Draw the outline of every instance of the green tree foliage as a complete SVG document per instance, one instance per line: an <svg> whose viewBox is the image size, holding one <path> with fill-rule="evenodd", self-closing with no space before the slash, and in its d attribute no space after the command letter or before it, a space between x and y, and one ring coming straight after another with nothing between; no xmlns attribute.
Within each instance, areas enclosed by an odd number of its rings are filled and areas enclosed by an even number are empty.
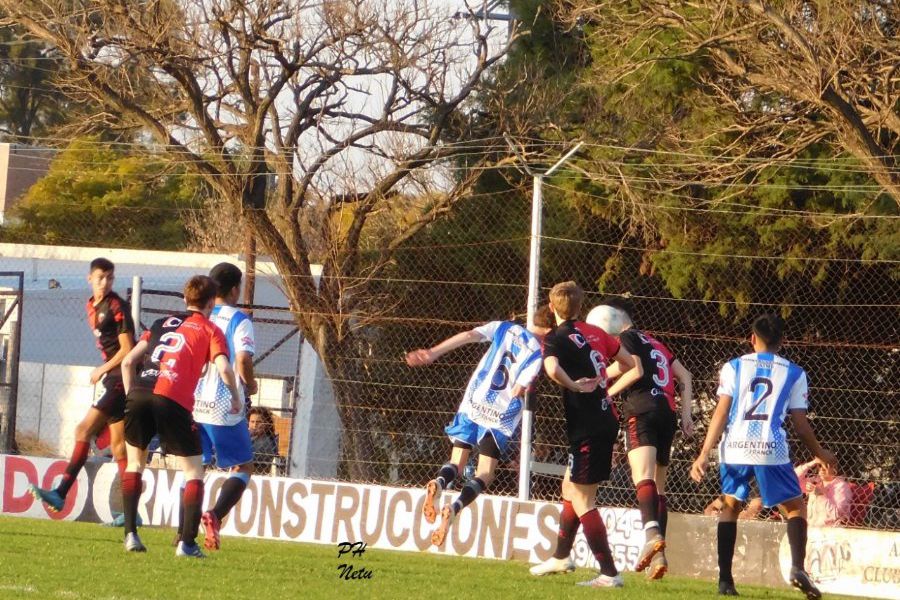
<svg viewBox="0 0 900 600"><path fill-rule="evenodd" d="M127 153L112 146L89 140L80 140L72 143L54 159L47 175L29 190L14 211L12 223L3 234L7 240L31 243L66 245L89 245L170 250L183 248L188 241L181 211L196 204L196 198L203 190L196 177L188 176L151 154Z"/></svg>
<svg viewBox="0 0 900 600"><path fill-rule="evenodd" d="M524 0L511 3L519 16L533 25L534 35L519 45L510 65L538 64L530 70L543 80L531 85L553 90L559 99L541 136L544 140L583 138L590 143L579 164L583 176L562 175L544 197L609 223L609 242L642 249L640 259L625 259L620 251L612 254L598 286L611 292L633 289L640 274L656 273L674 296L736 301L739 308L750 302L789 303L824 294L832 301L847 301L862 282L860 272L849 273L844 264L821 259L900 259L900 229L895 218L899 205L877 181L881 172L859 158L837 133L810 138L807 127L784 125L794 120L821 121L819 129L828 132L825 121L835 119L824 110L813 110L774 88L749 89L741 106L721 101L726 74L708 51L675 54L689 34L678 27L648 27L637 17L633 3L605 3L603 11L588 3L561 3L556 12L545 3ZM867 267L864 277L879 285L867 286L867 293L887 299L900 276L897 268ZM692 23L715 22L707 8L696 8ZM768 60L777 63L786 59L773 53ZM780 260L758 260L756 256L776 257ZM778 73L778 64L765 73Z"/></svg>

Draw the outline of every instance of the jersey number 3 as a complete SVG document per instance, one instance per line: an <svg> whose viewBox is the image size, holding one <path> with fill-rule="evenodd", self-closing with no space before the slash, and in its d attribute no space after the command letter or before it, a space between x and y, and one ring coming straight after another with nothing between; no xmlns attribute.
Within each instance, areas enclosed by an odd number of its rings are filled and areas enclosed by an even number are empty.
<svg viewBox="0 0 900 600"><path fill-rule="evenodd" d="M747 393L751 395L751 397L756 395L757 388L761 385L764 389L756 400L752 404L748 410L744 414L744 420L760 420L764 421L768 419L768 415L765 411L765 406L763 406L763 412L757 413L758 408L763 405L772 392L774 387L772 381L765 377L756 377L750 383L749 389Z"/></svg>

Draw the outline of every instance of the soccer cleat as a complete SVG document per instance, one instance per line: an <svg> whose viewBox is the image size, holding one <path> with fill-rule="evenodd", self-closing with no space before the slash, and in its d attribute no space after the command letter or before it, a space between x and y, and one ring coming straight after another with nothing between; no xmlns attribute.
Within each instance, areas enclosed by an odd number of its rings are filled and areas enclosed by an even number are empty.
<svg viewBox="0 0 900 600"><path fill-rule="evenodd" d="M808 600L819 600L822 596L821 592L818 589L813 583L809 576L804 570L792 566L790 573L790 582L792 586L803 592Z"/></svg>
<svg viewBox="0 0 900 600"><path fill-rule="evenodd" d="M561 573L569 573L575 571L575 565L573 560L569 557L562 559L552 557L539 564L532 566L528 571L535 576L542 576Z"/></svg>
<svg viewBox="0 0 900 600"><path fill-rule="evenodd" d="M455 520L457 515L451 505L445 505L441 512L441 522L438 528L432 533L432 541L433 545L440 547L444 542L451 526Z"/></svg>
<svg viewBox="0 0 900 600"><path fill-rule="evenodd" d="M609 576L600 574L595 578L591 580L579 582L576 584L580 586L604 588L619 588L624 587L624 580L622 574L618 573L616 576Z"/></svg>
<svg viewBox="0 0 900 600"><path fill-rule="evenodd" d="M33 485L29 485L29 490L33 497L47 505L48 508L53 512L59 512L63 509L65 502L65 498L60 495L55 489L51 490L45 490L32 484Z"/></svg>
<svg viewBox="0 0 900 600"><path fill-rule="evenodd" d="M668 566L664 551L660 551L653 557L647 570L647 575L648 579L655 580L661 579L666 573L668 569Z"/></svg>
<svg viewBox="0 0 900 600"><path fill-rule="evenodd" d="M439 501L441 492L441 488L436 480L432 480L427 483L425 500L423 506L423 515L426 521L430 524L436 523L437 511L435 507L436 501Z"/></svg>
<svg viewBox="0 0 900 600"><path fill-rule="evenodd" d="M718 586L718 594L726 596L740 596L735 588L734 582L724 581L719 581Z"/></svg>
<svg viewBox="0 0 900 600"><path fill-rule="evenodd" d="M124 545L127 552L146 552L147 548L145 547L136 533L128 533L125 537Z"/></svg>
<svg viewBox="0 0 900 600"><path fill-rule="evenodd" d="M215 513L211 511L206 511L201 517L201 522L204 527L205 533L204 547L209 550L218 550L220 547L220 536L219 532L221 523Z"/></svg>
<svg viewBox="0 0 900 600"><path fill-rule="evenodd" d="M200 550L199 545L195 543L190 545L183 541L179 543L175 554L179 557L188 557L201 559L206 558L206 555Z"/></svg>
<svg viewBox="0 0 900 600"><path fill-rule="evenodd" d="M666 544L665 540L661 535L657 534L645 543L643 550L635 567L635 571L640 572L645 570L650 564L654 556L665 549Z"/></svg>

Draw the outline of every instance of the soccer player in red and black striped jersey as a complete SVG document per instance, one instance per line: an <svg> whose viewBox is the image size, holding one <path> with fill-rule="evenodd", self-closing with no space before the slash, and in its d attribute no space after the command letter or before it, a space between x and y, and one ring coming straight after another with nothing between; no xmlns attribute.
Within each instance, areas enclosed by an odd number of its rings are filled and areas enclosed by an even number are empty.
<svg viewBox="0 0 900 600"><path fill-rule="evenodd" d="M90 382L95 385L102 382L105 391L89 410L75 430L75 446L61 481L54 490L45 490L32 485L29 490L38 499L44 502L52 512L62 511L67 495L79 472L86 461L90 447L90 440L101 432L105 426L109 425L112 455L118 464L120 477L124 470L126 462L124 438L124 419L125 396L122 378L121 365L124 358L133 347L135 329L128 302L112 291L115 276L113 263L104 257L91 261L88 279L92 289L92 296L86 302L87 320L95 337L104 362L91 371Z"/></svg>
<svg viewBox="0 0 900 600"><path fill-rule="evenodd" d="M123 361L127 394L125 417L125 435L128 457L128 465L122 481L123 502L125 513L125 550L139 553L146 550L136 532L138 502L141 492L141 474L146 463L148 444L158 433L163 451L177 457L185 480L182 496L181 509L184 514L182 536L176 550L176 556L204 557L196 542L202 509L203 491L202 449L199 429L193 418L194 393L199 379L208 362L214 364L231 394L231 412L237 414L242 408L242 402L228 354L228 344L221 330L208 319L215 304L217 285L210 277L194 276L183 288L187 312L170 315L156 321ZM143 360L142 368L135 378L133 367Z"/></svg>
<svg viewBox="0 0 900 600"><path fill-rule="evenodd" d="M544 337L544 368L549 377L563 387L563 397L569 446L569 462L563 482L563 507L557 544L553 557L529 570L534 576L575 570L569 555L577 528L582 527L589 546L600 566L600 574L594 579L578 584L594 587L622 587L623 580L614 563L604 523L594 503L599 482L609 478L613 448L619 428L615 411L606 391L606 363L611 360L628 361L629 357L622 352L618 342L601 331L591 330L575 320L581 309L584 292L575 282L562 282L550 290L550 306L557 326Z"/></svg>
<svg viewBox="0 0 900 600"><path fill-rule="evenodd" d="M665 483L677 421L676 414L676 379L681 388L681 428L686 437L693 435L692 404L692 375L666 346L648 334L635 328L632 324L630 303L620 298L609 298L600 303L602 308L588 315L588 320L618 338L622 346L633 360L634 367L623 372L618 365L611 367L607 374L613 379L619 377L609 389L610 396L622 395L623 401L621 406L625 433L625 443L645 532L646 543L636 565L636 571L643 571L649 567L648 577L655 580L663 577L668 567L664 552L667 515L665 491ZM591 319L594 314L599 315L597 320Z"/></svg>

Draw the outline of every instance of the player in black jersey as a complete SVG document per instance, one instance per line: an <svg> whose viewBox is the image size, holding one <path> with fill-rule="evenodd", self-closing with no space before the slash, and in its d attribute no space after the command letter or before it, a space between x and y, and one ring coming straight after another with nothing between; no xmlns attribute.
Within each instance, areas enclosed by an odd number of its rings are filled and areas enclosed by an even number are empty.
<svg viewBox="0 0 900 600"><path fill-rule="evenodd" d="M95 385L102 382L104 392L88 411L75 430L75 446L61 481L53 490L45 490L33 485L29 489L36 499L43 501L53 513L62 510L67 495L87 458L91 440L109 424L112 454L118 465L120 478L126 466L124 435L124 422L125 393L122 381L121 362L135 344L134 338L135 330L129 304L112 290L115 277L113 263L106 258L97 258L90 263L89 282L93 293L86 303L87 320L95 337L104 362L91 371L90 382Z"/></svg>
<svg viewBox="0 0 900 600"><path fill-rule="evenodd" d="M666 346L648 334L633 327L630 303L620 298L606 299L588 315L587 321L618 337L623 348L631 356L634 367L623 372L616 364L607 371L610 378L619 378L608 390L611 397L621 394L625 443L646 536L646 543L635 567L636 571L643 571L649 567L648 577L655 580L663 577L668 567L664 552L667 516L665 490L665 484L674 436L677 426L675 395L675 380L681 385L682 432L688 437L693 434L692 407L692 375Z"/></svg>
<svg viewBox="0 0 900 600"><path fill-rule="evenodd" d="M612 451L618 431L618 422L614 407L606 392L606 362L611 359L629 361L628 355L622 352L617 341L599 330L595 334L582 331L583 325L575 321L581 310L584 291L572 281L557 284L550 291L550 305L557 326L544 338L544 367L548 376L562 386L568 439L570 444L568 466L563 483L564 511L561 518L558 546L553 558L531 570L532 574L539 575L568 570L570 545L561 552L559 547L564 540L571 540L581 525L590 548L600 566L600 573L595 579L578 584L596 587L622 587L623 580L614 563L604 523L594 502L600 481L608 479L611 469ZM564 501L571 502L572 514L567 516Z"/></svg>

